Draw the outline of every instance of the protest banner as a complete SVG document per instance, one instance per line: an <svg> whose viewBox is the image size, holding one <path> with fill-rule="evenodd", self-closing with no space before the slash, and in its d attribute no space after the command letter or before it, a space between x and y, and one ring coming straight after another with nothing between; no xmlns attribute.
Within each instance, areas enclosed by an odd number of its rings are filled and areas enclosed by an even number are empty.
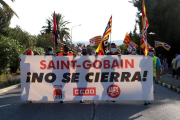
<svg viewBox="0 0 180 120"><path fill-rule="evenodd" d="M110 56L79 56L75 57L71 56L33 56L21 56L21 60L20 64L21 70L21 99L24 101L65 101L88 100L115 100L119 101L134 100L154 100L153 91L153 62L152 57L136 55L137 56L129 55L123 55L119 57L115 55Z"/></svg>

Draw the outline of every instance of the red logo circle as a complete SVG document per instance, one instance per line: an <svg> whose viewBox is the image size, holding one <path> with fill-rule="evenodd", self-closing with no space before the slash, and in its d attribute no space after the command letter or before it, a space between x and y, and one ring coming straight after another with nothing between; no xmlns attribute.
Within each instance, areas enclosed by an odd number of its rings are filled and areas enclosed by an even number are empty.
<svg viewBox="0 0 180 120"><path fill-rule="evenodd" d="M118 86L114 84L112 85L110 85L107 89L107 93L109 97L113 98L117 98L119 96L121 91L120 90L119 86Z"/></svg>

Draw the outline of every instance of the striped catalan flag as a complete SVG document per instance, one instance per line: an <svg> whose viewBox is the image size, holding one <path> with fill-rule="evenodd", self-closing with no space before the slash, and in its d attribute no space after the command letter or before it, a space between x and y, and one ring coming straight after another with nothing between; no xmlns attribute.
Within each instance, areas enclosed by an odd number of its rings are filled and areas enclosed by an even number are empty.
<svg viewBox="0 0 180 120"><path fill-rule="evenodd" d="M102 39L101 36L97 36L92 38L88 41L90 42L90 46L97 45L99 45Z"/></svg>
<svg viewBox="0 0 180 120"><path fill-rule="evenodd" d="M144 0L143 0L142 7L142 33L140 43L140 45L144 53L144 55L146 55L147 57L148 50L147 35L147 29L149 26L146 14L146 10Z"/></svg>
<svg viewBox="0 0 180 120"><path fill-rule="evenodd" d="M130 53L132 50L132 48L137 48L139 46L133 42L130 37L128 33L126 35L123 43L127 46L127 49Z"/></svg>
<svg viewBox="0 0 180 120"><path fill-rule="evenodd" d="M159 47L160 46L165 47L163 48L169 51L171 47L171 46L165 43L166 42L155 41L155 47Z"/></svg>
<svg viewBox="0 0 180 120"><path fill-rule="evenodd" d="M60 42L60 44L61 52L65 51L64 50L62 46L65 45L63 42Z"/></svg>
<svg viewBox="0 0 180 120"><path fill-rule="evenodd" d="M102 54L100 55L105 55L105 51L108 45L108 41L109 35L111 32L112 20L112 16L111 16L107 25L104 33L101 41L97 49L96 48L96 52Z"/></svg>

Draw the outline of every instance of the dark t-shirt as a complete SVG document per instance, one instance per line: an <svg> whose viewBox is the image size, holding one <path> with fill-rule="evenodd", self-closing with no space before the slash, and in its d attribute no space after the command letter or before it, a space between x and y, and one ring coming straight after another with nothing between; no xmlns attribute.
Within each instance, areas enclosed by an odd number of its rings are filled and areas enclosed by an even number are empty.
<svg viewBox="0 0 180 120"><path fill-rule="evenodd" d="M45 55L50 55L50 56L54 54L50 54L48 53Z"/></svg>
<svg viewBox="0 0 180 120"><path fill-rule="evenodd" d="M119 55L121 53L117 52L113 54L110 52L109 52L105 55Z"/></svg>
<svg viewBox="0 0 180 120"><path fill-rule="evenodd" d="M67 56L69 54L64 54L63 52L63 56Z"/></svg>
<svg viewBox="0 0 180 120"><path fill-rule="evenodd" d="M56 56L56 54L52 54L47 53L47 54L44 55L48 56Z"/></svg>

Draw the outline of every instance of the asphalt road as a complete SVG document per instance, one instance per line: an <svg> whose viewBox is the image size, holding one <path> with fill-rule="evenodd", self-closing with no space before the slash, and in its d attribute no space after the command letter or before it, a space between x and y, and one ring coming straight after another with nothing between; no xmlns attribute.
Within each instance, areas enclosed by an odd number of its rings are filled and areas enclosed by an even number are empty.
<svg viewBox="0 0 180 120"><path fill-rule="evenodd" d="M144 106L142 101L118 102L96 101L88 101L84 103L79 103L79 101L75 102L67 102L63 103L55 102L36 102L32 103L22 102L20 98L20 88L17 88L5 93L0 95L0 120L57 120L127 120L125 119L132 120L136 119L141 120L180 120L180 94L177 93L162 86L155 84L155 101L152 101L152 105Z"/></svg>

